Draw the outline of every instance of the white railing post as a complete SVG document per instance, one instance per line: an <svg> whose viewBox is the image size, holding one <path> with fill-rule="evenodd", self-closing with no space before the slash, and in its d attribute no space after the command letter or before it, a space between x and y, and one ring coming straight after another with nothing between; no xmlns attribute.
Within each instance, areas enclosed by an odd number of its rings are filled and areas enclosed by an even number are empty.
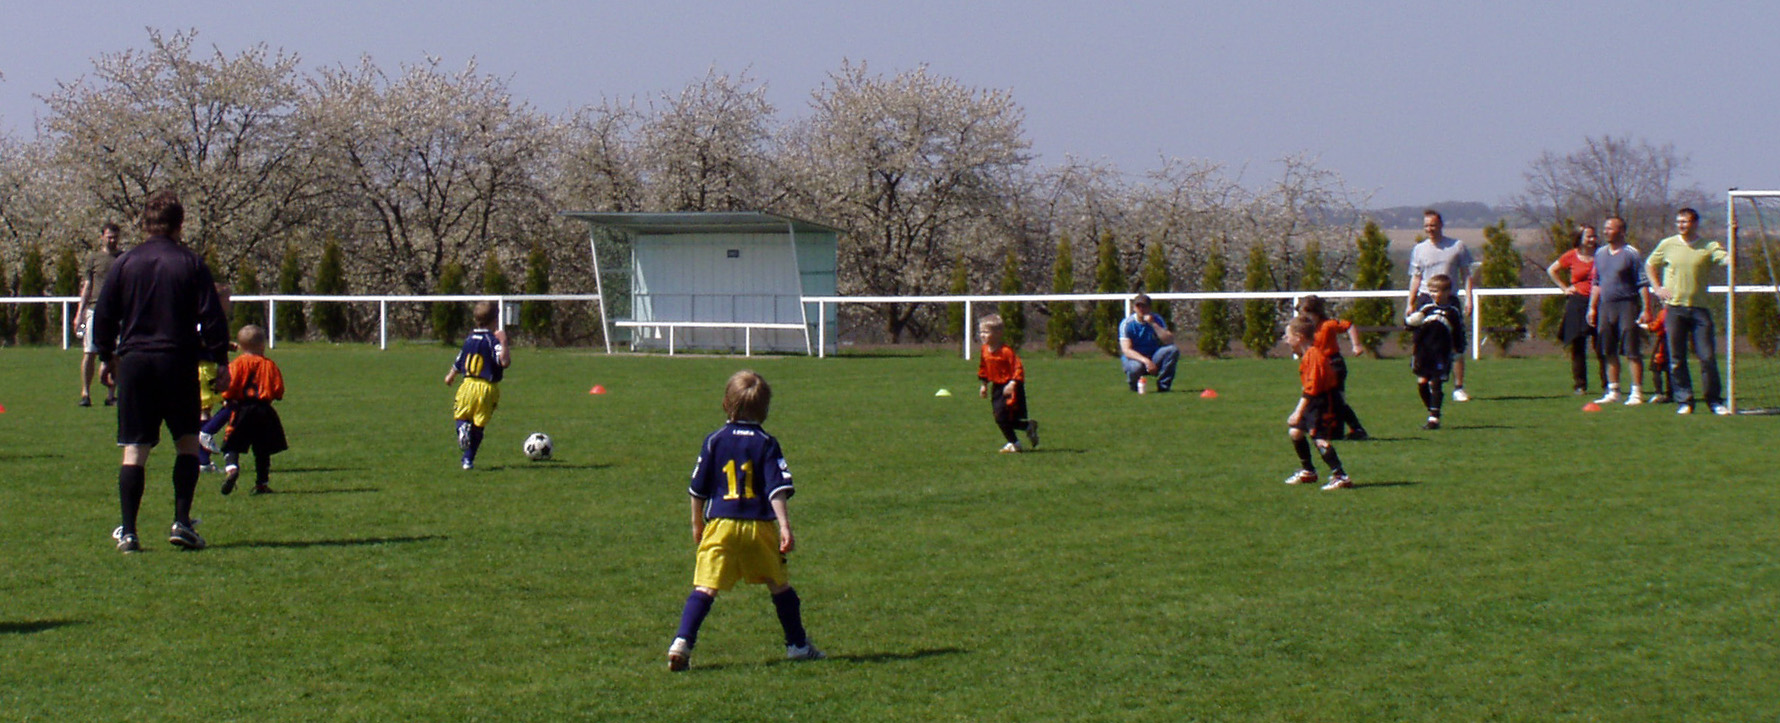
<svg viewBox="0 0 1780 723"><path fill-rule="evenodd" d="M276 319L275 300L271 299L267 299L267 312L266 316L267 324L268 349L276 349Z"/></svg>
<svg viewBox="0 0 1780 723"><path fill-rule="evenodd" d="M971 359L971 345L972 337L971 330L974 324L972 313L972 303L968 298L964 302L964 319L961 332L963 339L963 358L967 361Z"/></svg>
<svg viewBox="0 0 1780 723"><path fill-rule="evenodd" d="M380 350L387 350L387 299L379 299L379 338Z"/></svg>
<svg viewBox="0 0 1780 723"><path fill-rule="evenodd" d="M744 327L744 345L745 357L751 357L751 345L752 327Z"/></svg>
<svg viewBox="0 0 1780 723"><path fill-rule="evenodd" d="M70 346L70 329L72 325L69 317L68 302L63 301L61 304L62 350L67 350Z"/></svg>
<svg viewBox="0 0 1780 723"><path fill-rule="evenodd" d="M824 358L826 349L826 323L825 302L818 302L819 331L818 338L818 358Z"/></svg>

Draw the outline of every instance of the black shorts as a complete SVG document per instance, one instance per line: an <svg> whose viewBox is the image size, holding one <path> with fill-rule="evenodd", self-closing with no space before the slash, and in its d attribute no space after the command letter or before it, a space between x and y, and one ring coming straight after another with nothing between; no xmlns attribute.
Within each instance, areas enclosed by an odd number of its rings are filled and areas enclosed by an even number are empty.
<svg viewBox="0 0 1780 723"><path fill-rule="evenodd" d="M1023 382L1016 381L1014 398L1010 401L1003 391L1005 384L999 384L989 383L993 417L998 424L1018 425L1027 420L1026 394Z"/></svg>
<svg viewBox="0 0 1780 723"><path fill-rule="evenodd" d="M1608 356L1623 356L1633 360L1642 360L1643 329L1637 322L1643 308L1638 300L1612 301L1603 300L1598 304L1596 323L1599 335L1601 351Z"/></svg>
<svg viewBox="0 0 1780 723"><path fill-rule="evenodd" d="M224 452L234 453L245 452L251 448L257 455L271 455L287 450L288 444L280 417L270 402L253 400L236 403L225 440L222 448Z"/></svg>
<svg viewBox="0 0 1780 723"><path fill-rule="evenodd" d="M1335 440L1341 435L1340 420L1336 413L1337 406L1333 392L1303 397L1306 403L1296 428L1304 431L1312 438L1327 440Z"/></svg>
<svg viewBox="0 0 1780 723"><path fill-rule="evenodd" d="M114 358L113 372L118 400L118 444L155 446L160 441L159 429L164 423L174 440L198 433L200 405L197 360L189 355L132 352Z"/></svg>

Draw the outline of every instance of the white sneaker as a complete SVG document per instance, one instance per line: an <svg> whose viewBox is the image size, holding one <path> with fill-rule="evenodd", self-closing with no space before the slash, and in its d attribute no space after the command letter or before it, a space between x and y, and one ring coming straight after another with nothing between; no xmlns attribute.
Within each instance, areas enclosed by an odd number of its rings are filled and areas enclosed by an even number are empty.
<svg viewBox="0 0 1780 723"><path fill-rule="evenodd" d="M1314 484L1319 480L1316 471L1300 469L1287 478L1284 483L1289 485L1308 484Z"/></svg>
<svg viewBox="0 0 1780 723"><path fill-rule="evenodd" d="M1677 408L1676 413L1680 415L1688 415L1692 414L1692 406L1689 404L1679 404Z"/></svg>
<svg viewBox="0 0 1780 723"><path fill-rule="evenodd" d="M1637 392L1633 392L1627 396L1624 404L1627 406L1635 406L1643 404L1644 401Z"/></svg>
<svg viewBox="0 0 1780 723"><path fill-rule="evenodd" d="M1000 449L1000 453L1019 453L1022 451L1020 447L1017 443L1007 443Z"/></svg>
<svg viewBox="0 0 1780 723"><path fill-rule="evenodd" d="M827 658L825 654L814 646L812 641L806 640L805 644L800 646L794 646L790 645L786 646L786 658L789 660L819 660Z"/></svg>
<svg viewBox="0 0 1780 723"><path fill-rule="evenodd" d="M670 646L668 653L669 671L684 671L689 667L693 644L684 638L676 637Z"/></svg>
<svg viewBox="0 0 1780 723"><path fill-rule="evenodd" d="M199 445L210 452L219 454L223 452L220 446L215 443L214 435L200 431L198 434Z"/></svg>
<svg viewBox="0 0 1780 723"><path fill-rule="evenodd" d="M1470 397L1466 391L1461 387L1456 387L1452 393L1452 399L1456 402L1466 402L1470 400Z"/></svg>
<svg viewBox="0 0 1780 723"><path fill-rule="evenodd" d="M1730 408L1723 404L1710 404L1709 407L1713 414L1723 416L1727 416L1731 414Z"/></svg>
<svg viewBox="0 0 1780 723"><path fill-rule="evenodd" d="M1600 398L1593 402L1598 405L1612 404L1621 402L1623 398L1616 389L1610 389Z"/></svg>

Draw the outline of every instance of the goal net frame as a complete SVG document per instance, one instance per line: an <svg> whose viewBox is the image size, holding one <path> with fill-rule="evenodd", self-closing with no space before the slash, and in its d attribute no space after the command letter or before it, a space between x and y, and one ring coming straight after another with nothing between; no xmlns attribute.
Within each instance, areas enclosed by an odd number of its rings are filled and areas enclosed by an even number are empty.
<svg viewBox="0 0 1780 723"><path fill-rule="evenodd" d="M1738 214L1739 200L1746 200L1748 209L1753 212L1755 226L1749 230L1758 238L1765 257L1770 239L1780 239L1780 214L1769 222L1759 211L1758 199L1773 199L1780 207L1780 190L1743 190L1732 188L1727 192L1726 203L1725 245L1727 253L1726 264L1726 321L1723 332L1726 364L1726 403L1733 414L1780 414L1780 408L1772 407L1754 408L1742 403L1738 391L1739 374L1738 339L1741 327L1738 317L1739 294L1771 294L1780 297L1776 284L1780 282L1780 275L1775 275L1775 261L1767 257L1770 284L1764 285L1740 285L1738 272L1740 224Z"/></svg>

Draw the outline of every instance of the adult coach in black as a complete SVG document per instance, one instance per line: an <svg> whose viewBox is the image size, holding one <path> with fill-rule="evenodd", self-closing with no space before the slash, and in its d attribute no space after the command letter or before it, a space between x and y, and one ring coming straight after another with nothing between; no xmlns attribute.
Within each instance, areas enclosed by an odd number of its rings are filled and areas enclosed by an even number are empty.
<svg viewBox="0 0 1780 723"><path fill-rule="evenodd" d="M95 335L98 356L112 373L118 397L118 443L123 451L118 480L122 524L112 533L120 552L140 550L136 525L146 477L145 465L151 449L159 442L162 423L174 439L177 452L172 474L175 508L169 543L187 549L202 549L207 544L194 530L190 512L198 477L199 388L196 371L201 351L219 362L216 382L219 388L227 387L228 323L211 273L200 257L181 244L184 210L173 190L160 190L147 198L140 223L147 240L117 259L105 279L89 333Z"/></svg>

